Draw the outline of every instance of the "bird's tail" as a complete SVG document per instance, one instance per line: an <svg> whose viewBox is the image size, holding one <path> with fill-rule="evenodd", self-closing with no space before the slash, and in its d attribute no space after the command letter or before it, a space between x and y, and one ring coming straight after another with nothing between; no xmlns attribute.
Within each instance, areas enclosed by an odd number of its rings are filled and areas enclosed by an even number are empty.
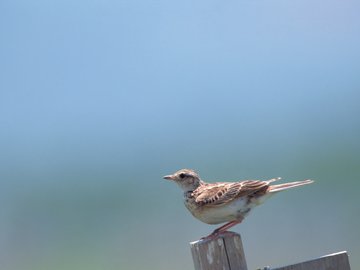
<svg viewBox="0 0 360 270"><path fill-rule="evenodd" d="M309 180L307 180L299 181L287 183L275 185L269 186L268 192L273 193L281 191L292 188L296 187L313 183L315 181L307 179Z"/></svg>

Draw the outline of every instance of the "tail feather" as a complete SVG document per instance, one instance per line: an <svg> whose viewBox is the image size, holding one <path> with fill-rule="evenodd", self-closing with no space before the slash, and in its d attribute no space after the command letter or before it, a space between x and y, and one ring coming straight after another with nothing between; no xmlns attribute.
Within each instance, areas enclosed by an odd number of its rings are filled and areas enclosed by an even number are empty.
<svg viewBox="0 0 360 270"><path fill-rule="evenodd" d="M269 184L273 182L278 181L282 179L281 177L276 177L278 178L273 178L265 181L268 183Z"/></svg>
<svg viewBox="0 0 360 270"><path fill-rule="evenodd" d="M271 193L277 192L292 188L296 187L313 183L315 181L307 179L309 180L306 180L300 181L285 183L283 184L273 185L269 187L268 191Z"/></svg>

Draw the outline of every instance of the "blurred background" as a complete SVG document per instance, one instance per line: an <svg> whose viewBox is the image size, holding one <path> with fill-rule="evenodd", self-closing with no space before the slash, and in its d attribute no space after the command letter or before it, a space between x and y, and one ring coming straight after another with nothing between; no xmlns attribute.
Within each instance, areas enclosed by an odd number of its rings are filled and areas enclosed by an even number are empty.
<svg viewBox="0 0 360 270"><path fill-rule="evenodd" d="M193 269L189 243L206 235L216 227L196 221L183 206L182 191L161 177L182 168L195 168L206 181L232 181L248 179L267 179L280 176L286 181L312 178L315 184L279 194L257 209L233 231L241 233L249 268L285 265L343 250L349 251L352 269L360 268L360 201L359 197L360 179L360 1L311 0L293 1L268 0L192 1L93 0L89 1L1 0L0 5L0 202L0 268L8 270L149 269Z"/></svg>

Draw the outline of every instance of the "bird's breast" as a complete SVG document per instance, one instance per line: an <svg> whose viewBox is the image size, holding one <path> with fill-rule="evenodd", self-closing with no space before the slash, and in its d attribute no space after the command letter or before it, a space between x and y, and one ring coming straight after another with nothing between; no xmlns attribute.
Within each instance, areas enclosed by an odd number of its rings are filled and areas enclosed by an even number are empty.
<svg viewBox="0 0 360 270"><path fill-rule="evenodd" d="M233 201L225 204L215 205L200 205L196 203L194 198L185 198L184 202L187 209L191 212L193 216L205 223L210 224L217 224L231 221L245 217L250 211L253 206L249 202L246 198L240 199L240 198Z"/></svg>

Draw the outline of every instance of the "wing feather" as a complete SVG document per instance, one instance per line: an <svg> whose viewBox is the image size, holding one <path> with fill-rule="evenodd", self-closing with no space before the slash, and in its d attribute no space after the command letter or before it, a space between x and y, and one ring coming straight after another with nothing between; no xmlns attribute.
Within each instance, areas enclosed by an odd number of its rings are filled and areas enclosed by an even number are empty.
<svg viewBox="0 0 360 270"><path fill-rule="evenodd" d="M260 193L262 194L265 193L269 186L269 182L265 181L251 180L246 180L248 181L234 182L235 183L229 182L208 184L199 189L194 191L193 194L196 203L200 205L204 205L213 206L224 204L230 202L235 199L240 197L249 196L255 196Z"/></svg>

